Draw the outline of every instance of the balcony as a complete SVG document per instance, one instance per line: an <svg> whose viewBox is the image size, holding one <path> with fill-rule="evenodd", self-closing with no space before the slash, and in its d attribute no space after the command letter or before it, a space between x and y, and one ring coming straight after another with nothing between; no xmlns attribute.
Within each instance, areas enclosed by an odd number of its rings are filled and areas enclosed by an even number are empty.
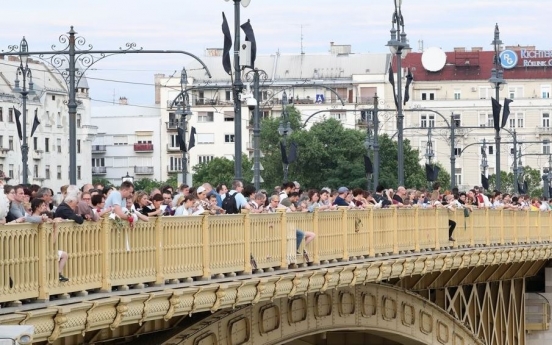
<svg viewBox="0 0 552 345"><path fill-rule="evenodd" d="M93 154L96 153L105 153L106 151L106 145L91 145L91 150Z"/></svg>
<svg viewBox="0 0 552 345"><path fill-rule="evenodd" d="M166 121L166 126L167 130L177 130L178 128L179 122L177 121L168 121L167 123Z"/></svg>
<svg viewBox="0 0 552 345"><path fill-rule="evenodd" d="M43 151L41 150L36 150L32 151L32 159L37 160L39 160L43 158Z"/></svg>
<svg viewBox="0 0 552 345"><path fill-rule="evenodd" d="M147 143L135 143L134 146L134 151L137 152L153 152L153 144Z"/></svg>
<svg viewBox="0 0 552 345"><path fill-rule="evenodd" d="M537 129L536 130L535 134L536 136L545 135L552 135L552 127L547 127L539 126L535 128Z"/></svg>
<svg viewBox="0 0 552 345"><path fill-rule="evenodd" d="M172 146L171 144L167 144L167 151L170 152L176 152L180 151L180 147L176 146Z"/></svg>
<svg viewBox="0 0 552 345"><path fill-rule="evenodd" d="M98 166L96 167L92 167L92 175L105 175L106 173L106 167L104 166Z"/></svg>
<svg viewBox="0 0 552 345"><path fill-rule="evenodd" d="M152 166L134 166L134 173L138 175L152 175L154 172L154 167Z"/></svg>
<svg viewBox="0 0 552 345"><path fill-rule="evenodd" d="M8 154L8 153L10 150L6 148L0 148L0 158L6 158Z"/></svg>
<svg viewBox="0 0 552 345"><path fill-rule="evenodd" d="M253 142L246 142L246 147L248 151L252 151L254 150L254 146Z"/></svg>

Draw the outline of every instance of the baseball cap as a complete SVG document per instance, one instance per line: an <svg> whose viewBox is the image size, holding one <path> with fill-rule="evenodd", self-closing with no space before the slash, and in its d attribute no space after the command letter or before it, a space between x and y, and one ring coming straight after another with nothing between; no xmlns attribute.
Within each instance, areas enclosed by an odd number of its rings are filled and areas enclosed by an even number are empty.
<svg viewBox="0 0 552 345"><path fill-rule="evenodd" d="M338 194L340 194L348 192L350 190L346 187L340 187L338 190Z"/></svg>
<svg viewBox="0 0 552 345"><path fill-rule="evenodd" d="M202 186L199 186L196 191L197 194L203 193L205 190L206 189Z"/></svg>

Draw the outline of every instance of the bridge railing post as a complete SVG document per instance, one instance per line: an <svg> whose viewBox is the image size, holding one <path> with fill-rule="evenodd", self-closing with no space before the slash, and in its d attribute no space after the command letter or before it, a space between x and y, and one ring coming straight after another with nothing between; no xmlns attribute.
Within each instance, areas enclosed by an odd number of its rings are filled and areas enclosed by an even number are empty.
<svg viewBox="0 0 552 345"><path fill-rule="evenodd" d="M530 215L529 210L524 210L524 225L523 227L524 231L524 235L525 243L530 243L530 233L531 229L530 220Z"/></svg>
<svg viewBox="0 0 552 345"><path fill-rule="evenodd" d="M473 218L474 220L473 210L469 212L470 216L468 219L469 232L470 238L470 247L473 248L475 247L475 240L474 223Z"/></svg>
<svg viewBox="0 0 552 345"><path fill-rule="evenodd" d="M374 208L371 207L369 210L370 214L369 215L369 253L368 253L371 258L375 257L375 230L374 232L375 227L374 212L375 214Z"/></svg>
<svg viewBox="0 0 552 345"><path fill-rule="evenodd" d="M155 253L156 261L155 265L156 271L156 280L154 284L155 286L159 286L164 284L164 269L163 271L164 263L163 259L164 255L163 249L164 237L163 230L162 217L157 217L155 227L155 238L156 244L155 242L156 249Z"/></svg>
<svg viewBox="0 0 552 345"><path fill-rule="evenodd" d="M399 225L398 218L398 209L397 207L393 207L393 254L398 254L399 252L399 248L398 229Z"/></svg>
<svg viewBox="0 0 552 345"><path fill-rule="evenodd" d="M319 209L315 207L313 214L313 231L315 234L317 239L312 242L313 248L313 264L315 265L319 265L320 263L320 250L319 229Z"/></svg>
<svg viewBox="0 0 552 345"><path fill-rule="evenodd" d="M111 223L108 217L104 217L102 220L101 235L101 245L102 275L101 292L111 292L112 283L111 282Z"/></svg>
<svg viewBox="0 0 552 345"><path fill-rule="evenodd" d="M439 212L438 208L434 207L433 209L435 225L435 231L434 235L435 241L435 250L439 250L440 248L439 235L440 229Z"/></svg>
<svg viewBox="0 0 552 345"><path fill-rule="evenodd" d="M485 208L485 223L486 241L486 245L487 247L490 246L490 240L491 234L489 224L489 216L490 218L489 209L487 208Z"/></svg>
<svg viewBox="0 0 552 345"><path fill-rule="evenodd" d="M338 208L340 212L341 222L341 227L343 239L343 251L342 260L344 261L348 261L349 257L348 248L348 218L347 211L349 207L345 206L339 206Z"/></svg>
<svg viewBox="0 0 552 345"><path fill-rule="evenodd" d="M38 265L39 263L38 272L39 277L38 284L39 282L38 301L49 301L49 293L47 287L47 269L46 250L47 246L46 243L48 243L47 238L46 230L43 224L38 225Z"/></svg>
<svg viewBox="0 0 552 345"><path fill-rule="evenodd" d="M280 265L282 269L286 269L288 267L288 263L287 256L288 256L287 249L287 221L286 210L284 209L277 209L277 212L281 214L280 226L281 226L281 261Z"/></svg>
<svg viewBox="0 0 552 345"><path fill-rule="evenodd" d="M251 274L252 272L251 257L252 253L251 246L251 220L249 210L245 210L241 213L245 213L244 218L244 232L245 230L244 237L244 274Z"/></svg>
<svg viewBox="0 0 552 345"><path fill-rule="evenodd" d="M499 225L500 227L500 244L504 245L505 243L505 235L504 237L505 232L504 225L505 227L504 216L504 209L500 209L499 211L498 209L500 221ZM496 213L496 210L495 211Z"/></svg>
<svg viewBox="0 0 552 345"><path fill-rule="evenodd" d="M202 229L202 241L203 247L202 252L203 262L202 260L203 266L203 279L211 279L210 258L210 245L209 226L209 222L208 217L210 216L204 214L203 216Z"/></svg>
<svg viewBox="0 0 552 345"><path fill-rule="evenodd" d="M420 252L420 233L419 235L420 229L419 209L417 206L414 211L414 250L416 253Z"/></svg>

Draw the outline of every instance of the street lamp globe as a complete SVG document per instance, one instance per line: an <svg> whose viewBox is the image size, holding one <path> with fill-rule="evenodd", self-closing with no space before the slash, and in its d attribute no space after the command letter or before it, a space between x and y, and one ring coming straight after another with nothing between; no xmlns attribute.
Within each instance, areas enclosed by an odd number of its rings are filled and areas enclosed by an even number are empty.
<svg viewBox="0 0 552 345"><path fill-rule="evenodd" d="M251 0L233 0L235 1L239 1L243 7L247 7L250 4ZM231 0L225 0L227 2Z"/></svg>
<svg viewBox="0 0 552 345"><path fill-rule="evenodd" d="M134 177L129 175L127 171L126 176L123 176L122 178L122 182L126 182L127 181L133 183L134 181Z"/></svg>
<svg viewBox="0 0 552 345"><path fill-rule="evenodd" d="M22 65L26 65L28 60L28 53L29 49L28 48L28 44L24 36L20 44L20 58Z"/></svg>

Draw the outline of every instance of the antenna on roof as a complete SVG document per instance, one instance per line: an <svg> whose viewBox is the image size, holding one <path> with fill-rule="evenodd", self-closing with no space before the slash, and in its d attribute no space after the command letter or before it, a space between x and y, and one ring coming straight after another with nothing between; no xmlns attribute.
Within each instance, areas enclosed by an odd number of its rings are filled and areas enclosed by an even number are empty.
<svg viewBox="0 0 552 345"><path fill-rule="evenodd" d="M306 27L310 26L311 25L299 24L300 28L300 43L301 55L303 55L305 54L303 42L304 42L303 28ZM295 25L297 25L296 23Z"/></svg>
<svg viewBox="0 0 552 345"><path fill-rule="evenodd" d="M423 40L418 40L418 50L419 52L423 52L424 44Z"/></svg>

